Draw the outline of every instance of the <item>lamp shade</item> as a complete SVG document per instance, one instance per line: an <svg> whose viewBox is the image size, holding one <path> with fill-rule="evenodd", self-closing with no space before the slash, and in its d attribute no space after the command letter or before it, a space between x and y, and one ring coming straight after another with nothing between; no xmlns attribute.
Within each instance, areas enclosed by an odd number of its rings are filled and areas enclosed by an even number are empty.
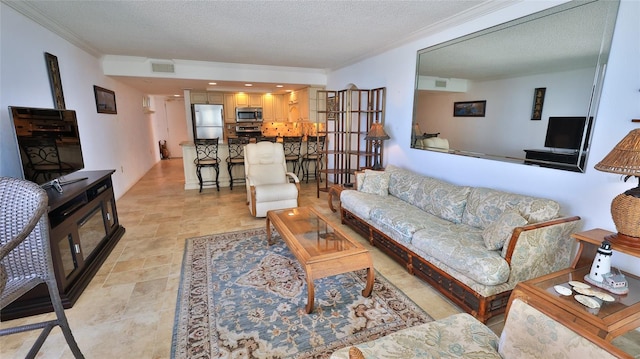
<svg viewBox="0 0 640 359"><path fill-rule="evenodd" d="M640 187L635 187L624 192L614 198L611 204L611 214L618 233L608 240L612 243L621 244L629 247L640 248ZM606 172L620 174L628 176L640 176L640 129L634 129L617 144L605 158L595 165L595 169Z"/></svg>
<svg viewBox="0 0 640 359"><path fill-rule="evenodd" d="M391 138L386 133L381 123L375 122L373 123L372 123L368 133L367 134L367 135L364 140L387 140Z"/></svg>
<svg viewBox="0 0 640 359"><path fill-rule="evenodd" d="M595 165L595 169L606 172L634 176L640 175L640 129L634 129L617 144L605 158Z"/></svg>

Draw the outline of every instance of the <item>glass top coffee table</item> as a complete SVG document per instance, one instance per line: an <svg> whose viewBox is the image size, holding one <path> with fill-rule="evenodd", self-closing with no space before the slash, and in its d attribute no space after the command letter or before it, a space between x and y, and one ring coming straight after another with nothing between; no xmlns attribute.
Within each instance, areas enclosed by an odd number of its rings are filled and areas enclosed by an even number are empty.
<svg viewBox="0 0 640 359"><path fill-rule="evenodd" d="M314 305L314 286L312 280L367 268L367 280L366 285L362 292L362 296L369 297L372 291L374 282L374 270L371 254L359 243L351 239L338 228L333 227L326 218L311 207L300 207L288 209L268 211L266 221L267 240L268 244L272 244L271 235L271 223L274 226L305 271L308 291L308 299L305 312L312 313Z"/></svg>

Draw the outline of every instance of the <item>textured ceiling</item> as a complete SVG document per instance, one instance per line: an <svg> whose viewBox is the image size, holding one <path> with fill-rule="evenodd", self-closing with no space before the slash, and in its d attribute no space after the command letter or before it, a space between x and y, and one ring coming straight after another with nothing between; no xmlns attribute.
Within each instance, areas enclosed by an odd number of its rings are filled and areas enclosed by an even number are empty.
<svg viewBox="0 0 640 359"><path fill-rule="evenodd" d="M62 30L72 34L97 54L137 56L162 59L176 59L329 69L335 68L394 44L417 32L453 17L487 1L470 1L32 1L8 2L39 13Z"/></svg>
<svg viewBox="0 0 640 359"><path fill-rule="evenodd" d="M509 1L481 0L455 1L395 1L389 0L371 1L51 1L1 1L96 56L109 55L137 56L155 59L174 59L326 69L335 69L392 48L423 34L445 27L506 5Z"/></svg>
<svg viewBox="0 0 640 359"><path fill-rule="evenodd" d="M424 50L420 57L419 74L447 78L451 77L481 81L486 80L595 67L602 49L607 51L612 29L611 23L615 17L617 7L612 1L586 2L578 2L574 1L460 38Z"/></svg>

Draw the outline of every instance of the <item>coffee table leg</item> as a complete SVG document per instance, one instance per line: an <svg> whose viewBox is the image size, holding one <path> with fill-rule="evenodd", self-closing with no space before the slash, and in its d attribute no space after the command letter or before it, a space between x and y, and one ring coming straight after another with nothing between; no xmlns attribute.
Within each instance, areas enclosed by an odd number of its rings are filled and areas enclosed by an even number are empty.
<svg viewBox="0 0 640 359"><path fill-rule="evenodd" d="M269 245L273 244L271 242L271 230L270 219L268 215L267 214L266 223L266 230L267 244Z"/></svg>
<svg viewBox="0 0 640 359"><path fill-rule="evenodd" d="M314 287L313 280L309 278L311 277L308 275L307 276L307 277L308 299L306 307L306 313L308 314L312 313L314 305Z"/></svg>
<svg viewBox="0 0 640 359"><path fill-rule="evenodd" d="M365 287L362 292L363 297L368 297L371 295L373 287L374 281L374 271L372 267L368 268L367 269L367 282Z"/></svg>

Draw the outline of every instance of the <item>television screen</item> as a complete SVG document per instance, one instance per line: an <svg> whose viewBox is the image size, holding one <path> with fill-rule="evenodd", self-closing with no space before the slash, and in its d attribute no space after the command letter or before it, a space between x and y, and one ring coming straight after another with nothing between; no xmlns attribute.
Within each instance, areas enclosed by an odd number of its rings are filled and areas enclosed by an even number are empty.
<svg viewBox="0 0 640 359"><path fill-rule="evenodd" d="M580 149L586 121L586 117L549 117L549 118L544 147L563 149L576 150ZM585 140L585 150L587 144Z"/></svg>
<svg viewBox="0 0 640 359"><path fill-rule="evenodd" d="M80 139L75 111L71 110L32 108L9 106L9 110L13 121L21 158L24 178L39 184L45 183L84 168Z"/></svg>

